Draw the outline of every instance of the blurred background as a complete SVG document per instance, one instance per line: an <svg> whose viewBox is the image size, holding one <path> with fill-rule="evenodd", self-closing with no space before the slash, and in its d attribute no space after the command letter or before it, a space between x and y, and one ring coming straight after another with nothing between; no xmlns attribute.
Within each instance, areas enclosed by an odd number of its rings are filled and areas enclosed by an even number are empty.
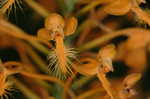
<svg viewBox="0 0 150 99"><path fill-rule="evenodd" d="M130 12L125 15L119 16L111 15L107 15L101 11L102 5L98 5L86 12L83 13L79 11L88 5L89 5L93 2L95 2L98 0L36 0L34 1L42 7L42 8L51 13L53 12L58 13L65 17L66 18L70 16L75 16L78 20L78 27L74 35L70 36L65 39L66 44L70 45L68 46L78 47L87 42L93 40L111 32L116 30L123 29L131 27L140 27L148 29L150 28L147 24L140 22L133 13L130 13ZM146 59L143 55L141 51L137 51L133 54L140 54L139 56L134 55L131 57L127 57L133 59L129 60L134 62L128 62L128 60L124 59L115 59L113 62L115 72L110 72L107 76L111 79L113 78L118 79L124 77L130 72L132 72L135 70L131 70L132 66L129 66L130 64L134 66L145 65L138 68L140 68L141 69L136 71L143 73L142 79L138 82L138 86L139 92L142 96L140 97L145 97L150 96L150 54L149 45L147 44L144 50L144 53L146 53ZM28 0L18 0L20 3L20 5L14 6L11 11L6 14L7 20L13 24L14 24L23 30L28 34L36 36L38 29L43 27L44 26L44 22L45 16L39 13L34 9L26 2ZM0 58L1 58L3 62L10 61L22 61L19 54L16 50L16 49L10 46L11 47L4 47L0 45ZM96 54L100 48L100 46L106 45L108 43L114 43L117 47L121 46L122 42L126 42L127 39L128 41L128 37L124 35L122 35L114 38L103 44L97 46L87 51L82 52L79 56L81 57L84 56L96 56ZM90 87L95 86L93 85L97 82L93 83L98 79L95 77L88 78L88 81L84 83L84 85L78 87L78 91L75 89L73 89L76 84L76 83L72 85L72 89L78 94L84 90L86 90ZM52 96L56 96L57 99L61 99L58 93L61 93L61 87L56 84L51 83L52 86L55 91L49 90L52 94ZM23 92L18 91L14 91L12 94L13 97L8 97L11 99L26 99L22 93ZM150 0L146 0L146 4L141 4L140 7L144 10L145 10L149 11L150 7ZM46 55L33 48L34 51L47 63L48 63ZM31 58L29 54L28 58L36 67L37 63L32 60L32 56ZM79 79L83 77L85 77L79 74L78 74L75 80ZM94 25L87 21L88 20L89 20L95 21ZM20 76L16 75L17 79L22 79ZM8 37L8 40L10 43L12 38ZM32 82L31 79L28 79L28 82ZM31 87L34 86L34 83L29 86ZM85 27L83 23L87 25ZM21 80L23 81L25 84L26 82L22 80L26 79ZM3 38L1 37L0 37L1 40ZM28 42L24 41L25 42L28 44ZM39 70L39 72L43 72L41 71ZM127 53L128 55L128 52L124 52ZM87 22L86 24L85 21ZM138 41L141 42L143 41ZM118 52L119 54L119 49ZM95 99L97 98L92 98Z"/></svg>

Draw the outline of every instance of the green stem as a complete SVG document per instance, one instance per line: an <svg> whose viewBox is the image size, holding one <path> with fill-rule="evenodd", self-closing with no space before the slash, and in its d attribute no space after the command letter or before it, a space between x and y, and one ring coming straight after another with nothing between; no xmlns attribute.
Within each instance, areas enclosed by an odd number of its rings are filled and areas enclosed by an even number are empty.
<svg viewBox="0 0 150 99"><path fill-rule="evenodd" d="M40 15L43 17L47 17L49 15L49 11L45 9L39 4L37 3L33 0L25 0L26 3L34 10Z"/></svg>
<svg viewBox="0 0 150 99"><path fill-rule="evenodd" d="M75 90L79 89L80 88L89 81L93 79L93 77L83 77L81 78L77 80L75 80L77 81L72 84L72 89Z"/></svg>
<svg viewBox="0 0 150 99"><path fill-rule="evenodd" d="M38 55L29 45L27 49L26 47L27 52L29 55L37 65L40 69L41 71L47 74L48 74L48 70L49 72L47 65L39 55Z"/></svg>
<svg viewBox="0 0 150 99"><path fill-rule="evenodd" d="M91 3L83 8L78 12L77 11L77 16L81 15L87 12L91 9L92 9L97 6L101 4L103 4L111 2L113 0L99 0L95 1L91 2Z"/></svg>
<svg viewBox="0 0 150 99"><path fill-rule="evenodd" d="M14 81L17 88L29 99L40 99L40 97L33 92L24 85L18 80L14 78L12 78L12 81Z"/></svg>
<svg viewBox="0 0 150 99"><path fill-rule="evenodd" d="M87 43L79 47L78 48L79 52L81 52L91 49L104 43L105 42L106 42L118 36L124 35L129 36L130 33L134 33L141 32L141 34L144 32L150 32L148 30L140 28L129 28L127 29L119 30L115 32L108 33L108 34L96 39L92 41L90 41Z"/></svg>
<svg viewBox="0 0 150 99"><path fill-rule="evenodd" d="M1 31L4 33L8 33L6 34L11 35L18 38L26 40L37 49L47 55L49 53L49 49L45 47L41 44L39 43L37 38L33 36L29 35L26 34L28 33L26 33L22 30L16 26L10 23L5 20L1 19L0 22L1 29L0 30Z"/></svg>

